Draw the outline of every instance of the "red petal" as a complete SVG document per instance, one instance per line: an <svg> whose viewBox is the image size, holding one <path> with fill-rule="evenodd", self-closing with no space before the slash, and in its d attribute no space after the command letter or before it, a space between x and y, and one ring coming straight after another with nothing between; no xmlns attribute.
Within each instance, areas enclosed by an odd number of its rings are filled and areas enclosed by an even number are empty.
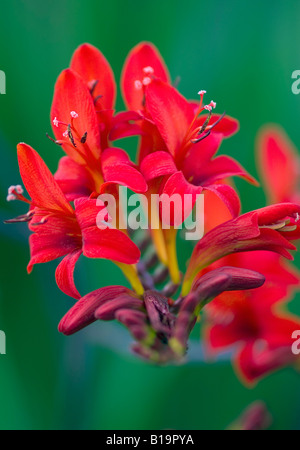
<svg viewBox="0 0 300 450"><path fill-rule="evenodd" d="M292 201L297 191L298 173L299 159L296 150L288 137L280 127L274 126L268 126L263 128L258 137L257 148L257 152L258 166L265 188L270 203Z"/></svg>
<svg viewBox="0 0 300 450"><path fill-rule="evenodd" d="M159 80L153 80L147 88L146 91L146 105L150 113L152 118L165 142L168 149L173 156L177 154L183 144L185 138L190 125L194 117L194 111L192 105L173 87Z"/></svg>
<svg viewBox="0 0 300 450"><path fill-rule="evenodd" d="M51 122L54 134L57 140L63 140L67 142L63 146L66 153L73 159L79 163L85 163L89 158L93 161L98 159L100 154L100 135L97 116L95 109L93 100L85 83L82 78L70 69L66 69L61 73L56 82L53 101L51 111ZM63 134L67 129L67 125L58 125L58 128L52 123L55 118L59 121L67 124L71 124L71 111L77 112L78 117L73 119L73 124L76 132L72 132L76 145L76 149L71 143L68 138L64 138ZM87 132L86 144L80 143L80 139Z"/></svg>
<svg viewBox="0 0 300 450"><path fill-rule="evenodd" d="M212 192L218 196L226 206L233 218L237 217L239 215L241 206L239 198L237 194L233 188L231 186L223 184L212 184L214 185L205 186L204 189Z"/></svg>
<svg viewBox="0 0 300 450"><path fill-rule="evenodd" d="M166 216L161 217L162 222L169 225L176 226L182 225L183 221L187 219L191 213L197 199L197 195L201 194L202 190L202 186L195 186L189 183L185 178L182 172L176 172L168 178L162 190L162 194L166 194L169 198L175 195L179 195L181 200L181 204L178 203L178 207L174 206L170 213L170 222ZM160 212L162 216L162 209L165 203L163 200L160 205ZM186 194L188 194L191 201L187 200Z"/></svg>
<svg viewBox="0 0 300 450"><path fill-rule="evenodd" d="M33 148L26 144L20 143L17 147L20 172L24 185L35 205L36 205L43 209L47 209L61 211L69 215L74 213L73 209L67 201L62 191L48 168L40 156Z"/></svg>
<svg viewBox="0 0 300 450"><path fill-rule="evenodd" d="M29 240L30 243L31 259L28 266L29 273L32 269L32 266L37 263L44 263L65 255L81 247L81 238L80 231L76 222L73 218L68 219L68 218L62 216L56 217L52 215L47 218L45 223L35 226L32 220L29 227L34 233ZM34 214L34 221L38 222L45 217L45 213L41 212L41 215L39 212Z"/></svg>
<svg viewBox="0 0 300 450"><path fill-rule="evenodd" d="M134 111L127 111L116 114L113 118L110 131L109 138L112 141L126 137L131 136L144 134L141 126L144 116Z"/></svg>
<svg viewBox="0 0 300 450"><path fill-rule="evenodd" d="M125 293L121 294L116 298L100 306L95 312L95 318L102 320L114 320L116 312L121 309L127 308L132 309L140 309L143 305L141 299L136 296L130 291Z"/></svg>
<svg viewBox="0 0 300 450"><path fill-rule="evenodd" d="M254 211L224 223L215 228L205 235L196 245L191 258L185 277L183 291L188 290L189 285L199 271L213 262L231 253L247 251L262 250L272 251L282 255L289 259L293 259L287 250L295 250L295 247L278 231L268 228L258 228L258 212Z"/></svg>
<svg viewBox="0 0 300 450"><path fill-rule="evenodd" d="M164 175L170 175L178 171L177 170L173 157L167 152L163 151L157 151L153 153L146 156L141 162L140 169L144 176L147 181Z"/></svg>
<svg viewBox="0 0 300 450"><path fill-rule="evenodd" d="M258 343L249 343L238 355L235 360L235 365L239 374L243 380L247 383L253 384L255 382L260 378L280 368L292 363L295 357L292 353L290 344L285 346L279 346L276 348L269 348L268 342L265 341L266 349L258 355L255 346L260 344Z"/></svg>
<svg viewBox="0 0 300 450"><path fill-rule="evenodd" d="M233 176L239 176L245 179L249 182L255 185L258 185L257 181L249 174L245 170L240 164L233 159L227 156L218 156L218 157L209 162L201 168L201 172L197 175L195 175L194 183L203 185L207 185L215 183L217 181Z"/></svg>
<svg viewBox="0 0 300 450"><path fill-rule="evenodd" d="M113 72L108 62L102 53L95 47L90 44L85 43L77 48L74 53L71 61L70 68L81 76L90 89L91 89L94 82L97 81L96 86L93 91L93 97L95 98L101 95L101 97L97 102L97 110L100 104L102 109L113 109L116 95L116 85Z"/></svg>
<svg viewBox="0 0 300 450"><path fill-rule="evenodd" d="M90 227L83 230L83 251L84 255L90 258L103 258L127 264L133 264L137 263L140 257L140 252L138 248L125 233L119 230L110 228L104 229L100 229L96 227Z"/></svg>
<svg viewBox="0 0 300 450"><path fill-rule="evenodd" d="M300 206L292 203L278 203L280 204L271 205L257 210L258 218L258 223L260 226L265 225L270 225L280 221L288 217L292 217L297 214L300 215Z"/></svg>
<svg viewBox="0 0 300 450"><path fill-rule="evenodd" d="M89 227L95 227L97 223L97 215L102 211L103 214L104 203L99 199L79 198L74 201L75 207L75 212L79 226L82 231Z"/></svg>
<svg viewBox="0 0 300 450"><path fill-rule="evenodd" d="M112 300L123 293L130 292L129 289L122 286L110 286L108 287L104 287L90 293L80 299L68 312L62 319L59 324L58 329L61 332L66 335L70 335L82 329L96 320L94 314L97 308L108 301Z"/></svg>
<svg viewBox="0 0 300 450"><path fill-rule="evenodd" d="M170 77L168 71L162 58L155 46L152 43L142 42L132 49L125 62L121 78L121 88L124 101L128 109L137 110L143 109L143 103L144 93L143 89L138 90L135 86L135 81L140 81L141 83L146 75L143 69L150 66L154 71L152 75L156 78L166 82L170 82Z"/></svg>
<svg viewBox="0 0 300 450"><path fill-rule="evenodd" d="M68 201L72 201L77 198L89 196L95 189L94 183L92 179L90 174L83 165L77 163L67 156L65 156L60 159L58 169L55 174L54 177L57 182L68 200Z"/></svg>
<svg viewBox="0 0 300 450"><path fill-rule="evenodd" d="M55 273L56 279L57 284L60 290L66 294L78 300L81 297L75 285L74 280L74 273L75 265L83 251L77 250L65 256L65 257L58 266Z"/></svg>
<svg viewBox="0 0 300 450"><path fill-rule="evenodd" d="M103 152L101 160L104 179L107 182L111 182L123 185L128 187L135 192L146 192L147 188L147 185L145 180L141 173L134 167L125 151L121 149L117 148L108 148Z"/></svg>
<svg viewBox="0 0 300 450"><path fill-rule="evenodd" d="M218 133L219 134L212 134L208 136L203 140L195 144L191 144L188 150L184 156L184 160L182 162L181 168L185 175L188 180L191 177L196 178L201 175L203 167L208 164L211 159L215 154L218 150L221 144L222 140L222 135Z"/></svg>

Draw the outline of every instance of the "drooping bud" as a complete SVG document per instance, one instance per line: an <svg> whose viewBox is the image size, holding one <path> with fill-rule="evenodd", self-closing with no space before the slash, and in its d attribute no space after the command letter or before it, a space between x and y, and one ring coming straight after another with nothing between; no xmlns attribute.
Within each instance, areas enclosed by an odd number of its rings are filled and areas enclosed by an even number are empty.
<svg viewBox="0 0 300 450"><path fill-rule="evenodd" d="M168 299L158 292L149 290L144 293L144 300L149 319L152 326L156 331L161 332L169 336L174 325L175 319L174 314L170 313L168 303Z"/></svg>

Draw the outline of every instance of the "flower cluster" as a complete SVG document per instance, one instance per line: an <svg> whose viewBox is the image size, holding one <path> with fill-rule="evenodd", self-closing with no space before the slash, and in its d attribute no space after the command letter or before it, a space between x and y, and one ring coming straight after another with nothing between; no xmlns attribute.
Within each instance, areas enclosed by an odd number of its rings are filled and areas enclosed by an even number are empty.
<svg viewBox="0 0 300 450"><path fill-rule="evenodd" d="M191 101L184 98L172 84L166 65L155 47L149 43L140 43L129 54L122 70L121 89L127 111L115 112L116 85L112 69L100 51L89 44L83 44L74 53L69 67L60 74L56 82L51 110L51 121L54 137L47 136L65 152L54 176L36 151L23 142L17 146L20 174L29 197L24 196L20 185L10 187L7 200L20 200L29 204L28 213L6 222L27 222L32 233L29 240L31 257L28 266L29 273L36 263L43 263L62 257L55 274L58 287L77 301L60 322L59 331L69 336L97 320L115 320L126 326L135 340L133 347L134 353L157 363L182 360L186 353L190 334L200 315L205 318L204 337L207 348L214 353L232 347L235 364L246 381L251 382L272 370L295 361L290 349L292 331L300 327L300 320L279 309L299 285L300 276L283 258L292 259L290 252L296 248L291 242L300 238L299 218L300 208L291 180L281 180L278 197L273 182L273 170L266 160L272 160L270 145L265 135L260 137L259 154L266 185L270 187L272 205L240 215L240 199L232 185L231 176L238 176L257 186L256 180L236 161L225 155L215 156L223 141L238 131L238 120L224 114L215 114L216 102L204 102L206 91L198 91L199 101ZM171 197L176 194L181 200L181 208L172 207L166 224L159 204L145 212L159 224L144 231L144 239L137 239L136 234L122 227L123 206L118 189L119 185L150 198L154 195ZM101 287L82 296L78 291L74 279L75 264L81 255L90 258L106 258L119 265L132 287L119 286ZM201 193L205 197L205 235L196 243L184 274L180 272L176 248L177 229L191 213ZM124 149L114 146L114 142L129 136L139 136L136 163L132 162ZM113 196L117 207L117 221L112 221L112 212L104 199L106 194Z"/></svg>

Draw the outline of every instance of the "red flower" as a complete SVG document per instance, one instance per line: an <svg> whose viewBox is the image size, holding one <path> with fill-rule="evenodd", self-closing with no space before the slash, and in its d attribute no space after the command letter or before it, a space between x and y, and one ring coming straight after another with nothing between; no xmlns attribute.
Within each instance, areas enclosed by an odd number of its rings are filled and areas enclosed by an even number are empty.
<svg viewBox="0 0 300 450"><path fill-rule="evenodd" d="M237 370L243 380L249 383L253 383L259 378L266 375L271 371L282 367L296 360L291 350L292 341L291 337L293 332L299 328L300 322L298 318L288 313L283 312L277 308L271 308L269 295L273 293L274 289L268 290L273 282L265 270L266 281L263 287L255 291L224 293L214 299L207 308L210 324L207 328L206 335L206 340L211 352L215 353L234 348L234 363ZM277 279L276 285L280 290L284 288ZM256 257L264 257L257 253Z"/></svg>
<svg viewBox="0 0 300 450"><path fill-rule="evenodd" d="M197 273L217 260L229 254L239 252L254 250L269 250L284 256L289 259L293 259L288 250L294 250L297 248L289 241L299 239L300 235L299 226L295 223L299 220L300 206L289 203L283 203L270 206L246 213L237 218L226 222L216 227L209 232L196 244L184 278L182 291L183 295L187 294Z"/></svg>
<svg viewBox="0 0 300 450"><path fill-rule="evenodd" d="M30 230L34 232L30 237L31 258L28 267L28 273L32 270L34 264L47 262L60 257L65 256L56 271L56 280L59 287L63 292L75 298L81 298L74 284L73 275L75 265L81 253L90 258L104 258L126 264L134 264L138 261L140 253L135 244L122 232L116 229L109 228L99 229L96 222L97 215L105 205L96 206L96 200L85 198L75 200L75 211L70 205L51 173L37 152L25 144L18 144L18 156L20 173L25 186L32 200L31 207L28 217Z"/></svg>
<svg viewBox="0 0 300 450"><path fill-rule="evenodd" d="M254 179L235 161L230 157L222 156L212 159L219 148L223 138L229 137L238 130L238 122L228 116L224 117L210 113L215 105L212 101L210 105L202 106L204 92L200 92L200 103L196 110L194 102L189 102L179 94L175 88L159 80L154 79L146 88L146 108L164 141L167 151L157 151L144 157L141 163L141 170L147 181L167 174L168 178L163 185L161 192L170 195L177 193L183 197L184 194L192 194L194 198L204 190L211 191L221 198L234 217L238 214L240 207L238 196L230 186L216 183L224 178L236 175L246 178L250 182L255 183ZM180 224L183 220L181 210L174 218L174 225ZM198 116L205 110L209 111L208 115ZM190 214L190 209L184 213Z"/></svg>
<svg viewBox="0 0 300 450"><path fill-rule="evenodd" d="M265 273L265 283L258 289L220 294L211 302L207 306L205 311L208 315L208 325L205 329L205 342L210 352L214 354L233 348L234 352L233 356L235 365L244 380L251 382L273 370L293 361L293 356L291 352L291 332L299 328L300 322L294 317L288 314L282 314L278 308L279 303L286 302L300 285L300 275L277 254L263 251L233 254L223 258L215 263L198 275L196 286L200 281L207 270L215 270L229 264L236 267Z"/></svg>
<svg viewBox="0 0 300 450"><path fill-rule="evenodd" d="M284 131L279 126L271 125L263 127L258 136L257 145L257 157L258 167L264 186L267 197L269 203L285 202L289 201L299 203L300 201L300 195L298 183L300 168L298 152Z"/></svg>
<svg viewBox="0 0 300 450"><path fill-rule="evenodd" d="M54 133L56 137L56 143L60 144L68 155L62 159L55 177L67 196L69 200L95 192L103 191L108 184L115 183L124 185L137 192L145 192L147 188L146 182L124 151L118 148L105 148L101 150L101 141L105 140L101 133L101 123L105 127L105 122L101 122L103 115L97 115L92 96L85 80L69 68L61 73L56 83L51 113L51 119ZM88 75L84 72L85 77L94 72L86 70ZM104 90L105 86L98 87ZM113 83L107 83L109 87ZM75 62L79 60L77 56ZM109 98L108 102L113 100Z"/></svg>

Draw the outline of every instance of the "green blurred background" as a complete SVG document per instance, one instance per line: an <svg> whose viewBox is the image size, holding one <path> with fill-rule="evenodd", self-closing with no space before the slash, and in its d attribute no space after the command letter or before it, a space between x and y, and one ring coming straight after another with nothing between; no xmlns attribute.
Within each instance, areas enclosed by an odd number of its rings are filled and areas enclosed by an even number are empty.
<svg viewBox="0 0 300 450"><path fill-rule="evenodd" d="M24 141L38 150L53 171L56 167L62 150L46 139L45 132L50 131L49 114L55 80L61 70L66 67L75 48L83 42L89 42L99 47L110 62L118 80L124 59L129 50L141 40L149 40L158 46L168 65L173 79L180 75L180 91L189 98L195 97L199 89L207 89L209 99L217 101L219 112L225 111L240 120L241 130L237 135L223 144L222 151L236 157L251 173L256 174L253 151L256 132L266 122L280 123L300 149L300 97L291 93L291 73L300 68L300 3L296 0L249 1L155 0L144 2L133 0L51 0L0 0L0 69L6 72L8 93L0 96L1 202L1 250L0 329L5 331L7 338L7 355L0 355L0 429L95 429L223 429L252 401L260 398L265 401L274 419L273 429L298 429L300 425L300 377L291 368L272 375L250 390L240 384L227 360L209 365L196 360L183 366L158 368L139 361L127 351L127 332L114 324L98 323L72 337L64 337L57 332L57 323L72 304L71 300L59 292L54 279L55 263L37 266L29 277L25 271L28 258L27 227L20 224L4 226L2 220L24 212L23 205L5 202L7 187L20 182L15 148L18 141ZM125 282L118 271L111 263L83 260L75 271L79 286L84 292L101 286ZM264 206L263 191L237 181L245 211ZM119 95L117 108L124 108ZM292 310L300 312L294 300Z"/></svg>

